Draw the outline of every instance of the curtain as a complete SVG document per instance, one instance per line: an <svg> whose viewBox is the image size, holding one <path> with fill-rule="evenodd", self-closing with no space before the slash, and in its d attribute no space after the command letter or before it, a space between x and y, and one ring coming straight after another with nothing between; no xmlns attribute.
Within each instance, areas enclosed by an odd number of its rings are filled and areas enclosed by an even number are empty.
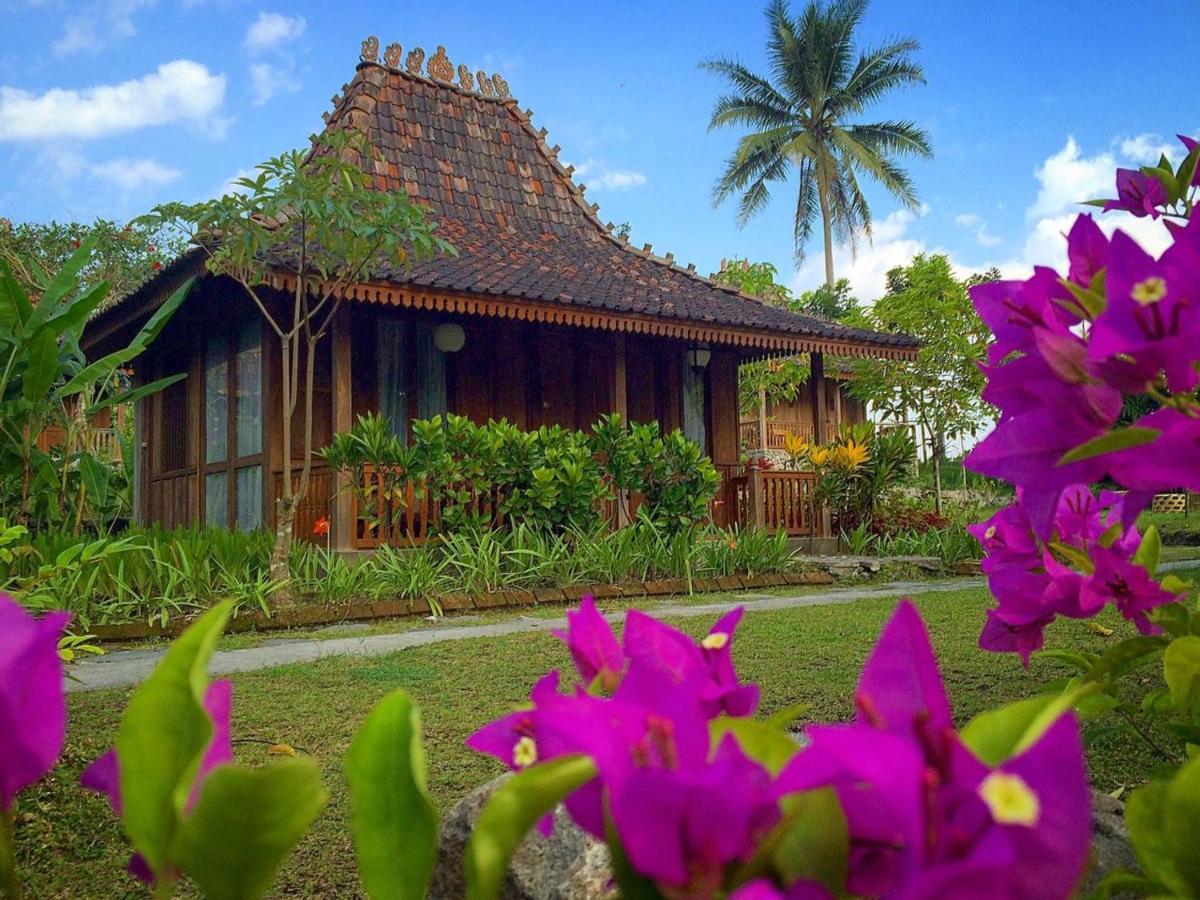
<svg viewBox="0 0 1200 900"><path fill-rule="evenodd" d="M382 320L377 325L377 362L378 406L380 414L387 418L394 434L407 444L408 403L405 374L407 367L405 332L405 322Z"/></svg>
<svg viewBox="0 0 1200 900"><path fill-rule="evenodd" d="M418 398L417 415L422 418L430 418L437 415L444 417L447 411L446 361L443 353L437 349L434 343L434 327L426 325L416 327L417 362L418 366Z"/></svg>
<svg viewBox="0 0 1200 900"><path fill-rule="evenodd" d="M705 412L705 388L706 382L704 370L695 368L689 365L685 357L683 364L682 383L683 405L683 430L686 437L698 444L703 451L707 452Z"/></svg>

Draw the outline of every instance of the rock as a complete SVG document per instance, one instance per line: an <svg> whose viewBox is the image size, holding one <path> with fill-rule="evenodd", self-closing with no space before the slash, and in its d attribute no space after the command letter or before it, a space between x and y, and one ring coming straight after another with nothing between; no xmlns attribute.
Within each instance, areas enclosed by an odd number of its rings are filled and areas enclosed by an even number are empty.
<svg viewBox="0 0 1200 900"><path fill-rule="evenodd" d="M1135 869L1137 865L1130 843L1124 815L1124 803L1101 792L1093 790L1093 826L1092 863L1081 895L1085 895L1094 889L1103 875L1111 870L1122 868Z"/></svg>
<svg viewBox="0 0 1200 900"><path fill-rule="evenodd" d="M499 895L502 900L588 900L608 895L611 872L608 849L576 826L561 805L556 812L553 832L547 839L536 831L530 833L514 855L507 877ZM443 820L433 878L428 897L432 900L459 900L467 895L464 874L464 853L471 831L488 799L510 775L503 775L471 793L456 804Z"/></svg>

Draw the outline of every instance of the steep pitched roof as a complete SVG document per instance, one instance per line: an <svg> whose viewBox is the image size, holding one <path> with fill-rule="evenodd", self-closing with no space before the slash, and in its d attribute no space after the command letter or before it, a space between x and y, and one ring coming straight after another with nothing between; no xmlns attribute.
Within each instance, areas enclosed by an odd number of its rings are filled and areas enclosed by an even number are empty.
<svg viewBox="0 0 1200 900"><path fill-rule="evenodd" d="M378 44L369 39L354 77L327 117L327 129L352 128L364 132L375 156L366 164L380 190L402 190L432 209L440 234L458 249L458 256L444 256L383 274L383 280L424 290L466 292L725 327L845 343L849 352L911 352L918 344L906 336L866 332L816 317L790 313L713 282L645 248L639 251L613 235L584 198L585 187L572 181L572 168L559 161L557 152L508 93L508 85L498 76L473 75L461 64L454 83L454 69L440 46L422 73L423 51L411 50L402 68L399 45L389 46L382 64L375 60Z"/></svg>
<svg viewBox="0 0 1200 900"><path fill-rule="evenodd" d="M906 335L874 333L772 306L676 264L672 255L655 256L649 244L639 250L613 235L584 197L585 187L572 181L573 167L564 165L526 111L521 110L501 76L471 75L466 66L453 67L441 46L425 64L424 50L412 48L402 62L400 45L392 43L378 62L378 39L368 38L353 79L334 100L334 110L326 115L326 130L353 128L366 134L374 158L362 162L380 190L401 190L431 209L441 235L459 251L414 265L381 272L370 284L351 289L353 299L672 335L689 339L724 341L770 351L822 351L840 355L912 356L920 344ZM162 287L202 270L201 257L192 251L131 295L146 301Z"/></svg>

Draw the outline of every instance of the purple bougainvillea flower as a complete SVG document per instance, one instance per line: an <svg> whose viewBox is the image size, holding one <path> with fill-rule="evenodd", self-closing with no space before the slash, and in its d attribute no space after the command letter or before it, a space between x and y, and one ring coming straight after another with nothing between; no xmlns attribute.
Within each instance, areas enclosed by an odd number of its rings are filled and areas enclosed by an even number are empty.
<svg viewBox="0 0 1200 900"><path fill-rule="evenodd" d="M623 848L636 870L664 885L683 890L687 896L705 897L716 895L730 863L747 861L779 818L779 810L768 770L745 755L732 735L721 741L710 764L679 770L651 767L637 767L611 795L612 818Z"/></svg>
<svg viewBox="0 0 1200 900"><path fill-rule="evenodd" d="M1194 364L1200 357L1200 253L1181 235L1157 262L1127 235L1119 231L1112 237L1106 279L1107 306L1093 323L1087 355L1105 381L1126 393L1141 393L1164 372L1169 388L1175 392L1192 392L1200 381ZM1186 233L1190 237L1195 231L1190 224Z"/></svg>
<svg viewBox="0 0 1200 900"><path fill-rule="evenodd" d="M553 631L567 646L580 677L588 688L594 685L606 693L611 693L620 681L625 662L625 655L610 625L598 611L593 596L584 596L578 610L568 611L566 616L568 624L567 631Z"/></svg>
<svg viewBox="0 0 1200 900"><path fill-rule="evenodd" d="M1171 593L1162 587L1143 566L1133 563L1129 553L1119 548L1096 546L1090 555L1096 569L1082 584L1081 597L1083 604L1098 610L1108 603L1113 603L1124 617L1134 623L1143 634L1156 633L1160 630L1151 623L1147 615L1148 611L1163 605L1181 600L1184 595Z"/></svg>
<svg viewBox="0 0 1200 900"><path fill-rule="evenodd" d="M780 889L767 879L757 879L741 886L730 895L730 900L832 900L833 896L828 889L818 882L807 880L798 881L786 889Z"/></svg>
<svg viewBox="0 0 1200 900"><path fill-rule="evenodd" d="M1116 174L1116 183L1118 198L1105 202L1104 211L1127 211L1138 217L1150 216L1156 219L1160 214L1160 208L1168 203L1167 191L1161 181L1138 170L1118 168Z"/></svg>
<svg viewBox="0 0 1200 900"><path fill-rule="evenodd" d="M1191 137L1180 134L1177 136L1184 145L1186 150L1189 154L1195 150L1198 144L1197 140ZM1200 186L1200 167L1198 167L1196 172L1193 177L1191 184L1194 186Z"/></svg>
<svg viewBox="0 0 1200 900"><path fill-rule="evenodd" d="M868 896L961 898L1026 896L1069 897L1086 862L1090 836L1090 801L1077 725L1072 715L1062 717L1024 753L992 769L976 759L955 733L928 636L913 605L904 600L886 626L865 668L858 692L859 722L849 726L817 726L806 730L810 743L780 774L780 791L807 790L826 785L835 787L847 818L851 844L847 890Z"/></svg>
<svg viewBox="0 0 1200 900"><path fill-rule="evenodd" d="M1141 493L1141 505L1145 505L1153 494L1160 491L1181 488L1192 491L1200 490L1200 465L1196 464L1200 456L1200 420L1195 414L1165 407L1140 418L1133 424L1139 427L1152 429L1160 433L1152 444L1117 452L1104 458L1110 474L1124 486Z"/></svg>
<svg viewBox="0 0 1200 900"><path fill-rule="evenodd" d="M700 643L703 657L709 673L709 680L701 693L702 706L710 711L716 710L731 716L752 716L758 706L760 694L758 684L740 684L732 659L732 647L734 633L744 613L744 609L740 607L731 611L717 621Z"/></svg>
<svg viewBox="0 0 1200 900"><path fill-rule="evenodd" d="M1107 267L1109 244L1109 240L1090 215L1079 215L1068 234L1068 247L1069 277L1071 281L1088 288L1094 276Z"/></svg>
<svg viewBox="0 0 1200 900"><path fill-rule="evenodd" d="M202 705L212 725L212 733L206 746L189 793L186 809L191 810L198 801L208 774L217 767L233 761L230 724L232 697L232 683L226 679L210 683L206 691ZM80 785L105 796L114 814L119 818L124 814L118 757L115 749L111 749L86 768L80 778ZM128 867L131 874L148 884L154 882L154 874L140 854L134 852Z"/></svg>
<svg viewBox="0 0 1200 900"><path fill-rule="evenodd" d="M10 810L19 792L40 780L54 765L62 750L66 727L66 706L62 683L62 662L58 654L58 643L70 618L68 613L51 613L37 619L7 596L0 593L0 811Z"/></svg>
<svg viewBox="0 0 1200 900"><path fill-rule="evenodd" d="M1034 329L1066 334L1080 319L1068 311L1060 301L1069 301L1072 297L1060 283L1058 274L1047 267L1037 267L1032 277L1024 281L1001 281L984 283L970 288L970 297L980 317L993 333L995 338L988 348L988 362L997 365L1015 352L1028 352L1034 348Z"/></svg>

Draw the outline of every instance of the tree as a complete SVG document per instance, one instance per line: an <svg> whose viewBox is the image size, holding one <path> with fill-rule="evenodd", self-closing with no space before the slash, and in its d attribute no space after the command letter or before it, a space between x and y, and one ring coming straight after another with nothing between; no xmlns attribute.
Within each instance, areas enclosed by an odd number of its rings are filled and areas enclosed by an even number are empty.
<svg viewBox="0 0 1200 900"><path fill-rule="evenodd" d="M987 419L988 409L980 397L985 380L977 365L984 361L989 334L970 302L967 286L993 277L994 272L962 281L956 278L945 255L917 255L909 266L893 268L887 275L887 291L873 306L855 316L855 324L881 331L906 333L923 341L915 362L880 359L853 359L851 391L894 420L915 419L933 462L937 512L941 509L941 465L945 458L947 440L974 433Z"/></svg>
<svg viewBox="0 0 1200 900"><path fill-rule="evenodd" d="M786 308L793 302L793 295L788 287L777 282L778 270L775 266L768 262L751 263L747 260L734 257L729 259L722 259L720 270L710 276L716 282L734 287L742 292L759 298L770 304Z"/></svg>
<svg viewBox="0 0 1200 900"><path fill-rule="evenodd" d="M20 223L15 225L7 219L0 219L0 258L8 266L13 277L34 303L55 275L62 270L85 243L92 249L78 274L80 288L87 289L104 282L109 286L104 303L111 304L132 291L182 252L185 243L175 235L143 223L120 224L100 218L89 224L76 222Z"/></svg>
<svg viewBox="0 0 1200 900"><path fill-rule="evenodd" d="M347 287L439 252L454 252L450 245L436 236L425 207L414 204L405 193L375 190L361 162L371 158L371 149L362 133L343 130L316 137L312 151L294 150L259 164L257 177L239 179L240 192L196 204L171 203L156 207L144 222L178 229L205 254L208 271L235 279L252 300L277 339L280 353L283 495L276 503L276 537L270 567L272 580L288 582L288 555L297 506L309 489L313 452L313 382L317 347L331 327ZM293 483L292 426L302 390L302 460L298 479ZM290 298L279 304L268 287L280 275L288 279Z"/></svg>
<svg viewBox="0 0 1200 900"><path fill-rule="evenodd" d="M853 36L867 9L867 0L835 0L827 4L811 0L800 17L791 17L785 0L772 0L767 8L768 32L767 48L771 77L761 76L734 59L720 58L703 63L703 67L725 79L733 91L717 99L708 128L739 127L751 129L739 142L713 192L716 206L735 195L740 196L737 220L742 226L769 203L771 185L798 175L797 203L794 218L795 256L799 262L819 220L824 242L826 284L834 288L833 239L856 246L859 232L870 236L872 213L860 186L860 177L868 175L909 208L917 207L917 196L908 174L896 163L899 157L932 155L928 134L910 121L851 122L864 108L896 88L924 82L923 69L910 58L920 45L913 39L898 39L858 54Z"/></svg>
<svg viewBox="0 0 1200 900"><path fill-rule="evenodd" d="M832 286L825 284L812 291L806 291L789 303L789 309L796 312L819 316L834 321L843 321L853 316L858 308L858 300L853 296L849 281L842 277Z"/></svg>

